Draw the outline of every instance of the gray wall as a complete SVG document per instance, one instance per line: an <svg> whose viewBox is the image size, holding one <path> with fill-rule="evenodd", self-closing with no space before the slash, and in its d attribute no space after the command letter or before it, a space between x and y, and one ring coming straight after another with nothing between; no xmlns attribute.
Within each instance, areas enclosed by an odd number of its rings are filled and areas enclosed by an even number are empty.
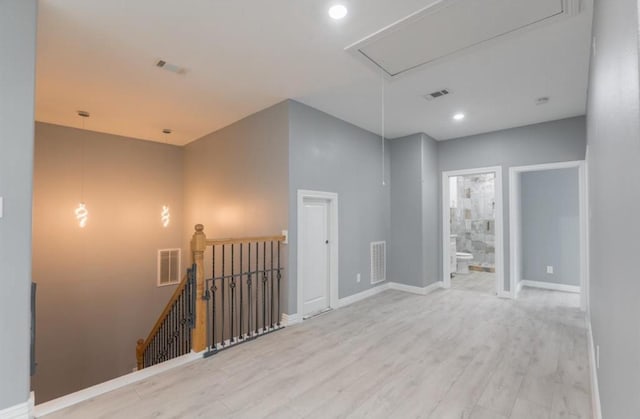
<svg viewBox="0 0 640 419"><path fill-rule="evenodd" d="M194 225L200 223L206 227L204 231L208 238L242 237L280 234L282 230L287 229L288 219L288 175L289 107L287 102L282 102L208 135L185 146L184 200L185 210L185 222L183 234L186 250L194 230ZM288 271L284 270L282 287L286 289ZM283 266L287 267L286 246L283 250ZM282 307L286 307L287 294L283 292L284 300Z"/></svg>
<svg viewBox="0 0 640 419"><path fill-rule="evenodd" d="M0 196L4 198L4 212L0 222L0 282L2 286L0 293L0 410L25 402L29 397L30 290L31 274L31 217L34 131L34 99L37 4L36 0L1 0L0 8L0 85Z"/></svg>
<svg viewBox="0 0 640 419"><path fill-rule="evenodd" d="M389 257L389 272L391 281L419 287L423 287L439 280L437 272L439 252L437 208L437 153L435 140L424 134L416 134L389 141L391 185L391 223Z"/></svg>
<svg viewBox="0 0 640 419"><path fill-rule="evenodd" d="M636 0L596 0L594 11L594 38L595 50L592 56L588 104L588 125L590 208L590 312L595 344L600 346L600 367L598 371L599 385L604 419L625 419L638 418L640 414L640 400L638 393L640 386L640 328L637 323L640 318L640 282L635 264L638 259L640 224L636 215L640 212L640 102L638 57L638 6Z"/></svg>
<svg viewBox="0 0 640 419"><path fill-rule="evenodd" d="M294 101L289 101L290 127L289 162L290 168L289 189L289 273L291 280L289 291L289 313L297 312L296 260L297 252L297 190L302 189L335 192L339 197L339 297L342 298L370 288L370 242L382 240L389 242L390 212L390 187L382 185L382 150L380 137L329 115ZM361 283L356 282L356 273L361 273ZM388 177L389 159L387 153L386 165Z"/></svg>
<svg viewBox="0 0 640 419"><path fill-rule="evenodd" d="M503 240L505 252L503 269L506 289L509 289L509 253L508 194L509 188L508 167L555 162L585 160L586 134L585 117L576 117L555 121L438 142L438 159L439 177L445 171L493 166L501 166L503 174ZM442 261L439 259L439 271L442 278ZM442 225L438 236L441 237ZM441 204L439 208L441 218Z"/></svg>
<svg viewBox="0 0 640 419"><path fill-rule="evenodd" d="M391 221L390 242L388 259L390 276L392 281L420 287L424 286L423 273L423 232L422 225L423 221L422 202L422 134L417 134L411 136L395 139L389 142L391 186Z"/></svg>
<svg viewBox="0 0 640 419"><path fill-rule="evenodd" d="M183 151L180 147L41 123L36 123L33 218L33 279L38 283L37 320L37 373L31 382L38 403L129 373L136 364L135 353L136 340L147 335L174 290L174 286L156 287L157 249L181 247L183 230L182 191ZM84 160L84 197L89 213L87 227L80 229L73 213L80 199ZM171 223L166 229L160 221L161 208L166 204L171 208ZM183 254L183 268L189 254Z"/></svg>
<svg viewBox="0 0 640 419"><path fill-rule="evenodd" d="M580 234L579 211L579 168L572 168L545 171L527 172L521 174L521 183L522 261L523 279L537 281L580 286ZM554 267L554 274L547 274L545 268L549 265Z"/></svg>
<svg viewBox="0 0 640 419"><path fill-rule="evenodd" d="M437 141L425 134L422 134L422 220L423 242L423 276L424 280L423 287L442 280L442 276L438 271L439 261L441 260L439 226L441 222L439 218L439 179L437 145Z"/></svg>

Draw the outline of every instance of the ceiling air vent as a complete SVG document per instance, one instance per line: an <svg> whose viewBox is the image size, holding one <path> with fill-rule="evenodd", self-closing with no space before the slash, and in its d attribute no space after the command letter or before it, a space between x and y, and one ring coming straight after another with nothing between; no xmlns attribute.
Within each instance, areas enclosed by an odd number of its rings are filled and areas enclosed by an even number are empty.
<svg viewBox="0 0 640 419"><path fill-rule="evenodd" d="M445 96L450 94L452 92L448 89L443 89L424 95L424 98L429 101Z"/></svg>
<svg viewBox="0 0 640 419"><path fill-rule="evenodd" d="M186 73L186 69L177 65L169 63L164 60L161 59L156 62L156 67L163 69L176 74L180 74L181 75Z"/></svg>

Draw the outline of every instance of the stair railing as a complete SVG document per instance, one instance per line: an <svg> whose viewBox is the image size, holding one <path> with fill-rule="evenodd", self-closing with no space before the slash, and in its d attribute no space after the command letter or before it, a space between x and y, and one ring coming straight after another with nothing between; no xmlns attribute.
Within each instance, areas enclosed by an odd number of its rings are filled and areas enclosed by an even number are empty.
<svg viewBox="0 0 640 419"><path fill-rule="evenodd" d="M141 369L192 352L206 351L205 356L212 355L220 350L282 328L281 321L282 309L281 305L282 279L282 245L286 236L253 237L237 239L207 239L202 224L197 224L191 242L193 264L177 288L146 339L139 339L136 348L137 367ZM211 258L210 265L205 266L205 254ZM212 274L207 279L205 272Z"/></svg>
<svg viewBox="0 0 640 419"><path fill-rule="evenodd" d="M189 353L192 347L192 330L195 318L196 286L196 268L194 264L187 272L180 283L146 339L138 339L136 348L137 370Z"/></svg>

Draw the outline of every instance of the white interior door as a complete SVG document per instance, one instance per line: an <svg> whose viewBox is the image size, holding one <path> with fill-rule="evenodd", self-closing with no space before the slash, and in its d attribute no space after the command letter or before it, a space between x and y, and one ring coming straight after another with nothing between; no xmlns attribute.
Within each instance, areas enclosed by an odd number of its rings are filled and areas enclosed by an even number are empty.
<svg viewBox="0 0 640 419"><path fill-rule="evenodd" d="M302 221L302 230L300 235L302 254L298 256L301 264L302 283L302 315L306 316L323 310L329 307L329 202L326 200L305 198L303 202Z"/></svg>

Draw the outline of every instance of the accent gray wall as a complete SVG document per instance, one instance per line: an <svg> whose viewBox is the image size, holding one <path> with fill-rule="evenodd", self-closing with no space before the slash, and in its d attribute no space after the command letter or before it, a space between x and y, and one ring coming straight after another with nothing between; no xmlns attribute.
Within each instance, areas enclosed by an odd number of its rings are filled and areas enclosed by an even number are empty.
<svg viewBox="0 0 640 419"><path fill-rule="evenodd" d="M505 250L503 270L506 290L509 290L509 216L508 212L509 190L508 168L515 166L568 161L585 160L586 134L585 116L565 119L444 141L438 142L438 167L440 179L443 171L457 170L498 166L502 166L503 202L503 241ZM442 262L440 257L439 264L440 277L442 277ZM442 237L442 226L439 226L439 237ZM441 185L438 196L441 203ZM441 205L439 204L439 216L441 220Z"/></svg>
<svg viewBox="0 0 640 419"><path fill-rule="evenodd" d="M36 130L33 202L33 278L38 284L37 319L37 372L31 381L37 404L128 373L136 366L135 347L137 339L146 337L174 291L176 286L157 287L157 249L181 247L183 234L183 151L181 147L37 122ZM79 228L74 211L80 200L83 172L84 176L84 200L89 211L86 228ZM160 217L163 204L170 206L171 222L167 229L162 226ZM182 274L187 266L189 255L183 253Z"/></svg>
<svg viewBox="0 0 640 419"><path fill-rule="evenodd" d="M640 281L635 264L638 259L640 224L636 215L640 212L640 102L638 55L638 0L596 0L594 7L594 48L592 52L587 116L590 219L590 315L595 345L600 346L600 367L597 371L604 419L625 419L638 418L640 414L640 328L637 323L640 318Z"/></svg>
<svg viewBox="0 0 640 419"><path fill-rule="evenodd" d="M30 327L31 237L34 124L34 103L37 6L37 0L2 0L0 4L0 56L2 60L0 67L0 194L4 199L3 216L0 220L0 335L0 410L26 402L29 398L30 350Z"/></svg>
<svg viewBox="0 0 640 419"><path fill-rule="evenodd" d="M422 189L422 134L418 134L410 136L389 141L391 186L391 219L390 242L388 260L391 280L409 285L422 287L424 282L423 273L424 267L423 232Z"/></svg>
<svg viewBox="0 0 640 419"><path fill-rule="evenodd" d="M579 168L570 168L544 171L527 172L521 173L522 271L522 278L528 280L580 286L580 233L579 210ZM554 267L554 274L547 274L545 268L549 265Z"/></svg>
<svg viewBox="0 0 640 419"><path fill-rule="evenodd" d="M392 281L419 287L423 287L440 280L437 273L439 252L437 208L438 183L437 178L437 148L435 140L424 134L416 134L389 141L391 184L391 223L389 257L389 271Z"/></svg>
<svg viewBox="0 0 640 419"><path fill-rule="evenodd" d="M285 101L245 118L216 132L207 135L185 146L184 200L185 218L183 238L187 256L186 260L191 263L190 247L189 243L194 232L194 225L200 223L205 226L204 231L208 238L262 236L280 234L282 230L287 229L289 196L288 186L289 178L288 156L289 130L289 104ZM286 291L288 272L285 268L281 285ZM287 245L284 245L282 266L287 267ZM283 309L287 306L287 294L283 292Z"/></svg>
<svg viewBox="0 0 640 419"><path fill-rule="evenodd" d="M370 288L370 242L382 240L389 242L390 212L390 187L382 185L382 149L380 137L346 122L295 101L289 101L290 142L289 147L289 273L291 280L289 288L289 313L297 312L297 286L296 282L297 258L297 191L301 189L334 192L338 194L339 208L339 297L345 297ZM389 157L387 153L386 163L388 184ZM356 282L356 273L361 273L361 283Z"/></svg>
<svg viewBox="0 0 640 419"><path fill-rule="evenodd" d="M438 164L437 141L425 134L422 134L422 216L423 244L423 274L424 282L423 287L442 280L442 276L438 270L439 262L441 259L439 226L441 222L439 218L439 179Z"/></svg>

